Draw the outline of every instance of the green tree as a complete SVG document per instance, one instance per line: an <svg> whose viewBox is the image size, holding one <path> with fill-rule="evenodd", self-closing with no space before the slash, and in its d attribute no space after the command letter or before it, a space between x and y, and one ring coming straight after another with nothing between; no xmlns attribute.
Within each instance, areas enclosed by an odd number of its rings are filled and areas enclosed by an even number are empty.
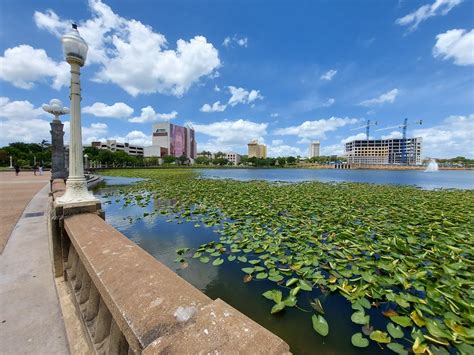
<svg viewBox="0 0 474 355"><path fill-rule="evenodd" d="M161 158L163 158L163 162L166 164L168 164L175 163L176 159L174 156L169 155L165 155Z"/></svg>

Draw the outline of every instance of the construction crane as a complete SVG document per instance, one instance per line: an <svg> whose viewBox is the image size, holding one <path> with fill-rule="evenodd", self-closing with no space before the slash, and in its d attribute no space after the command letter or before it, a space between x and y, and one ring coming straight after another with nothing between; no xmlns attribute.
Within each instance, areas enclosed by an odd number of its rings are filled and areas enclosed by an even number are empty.
<svg viewBox="0 0 474 355"><path fill-rule="evenodd" d="M407 127L409 126L407 117L406 119L405 117L403 124L402 125L392 126L376 130L377 131L381 131L396 128L402 128L402 154L401 159L403 164L406 164L407 160L406 146L407 132ZM422 120L417 120L419 121L414 122L414 124L418 124L420 125L422 124Z"/></svg>
<svg viewBox="0 0 474 355"><path fill-rule="evenodd" d="M366 125L351 129L351 131L356 130L363 128L367 129L366 130L366 139L369 140L369 136L370 128L371 126L375 126L377 125L377 121L371 123L370 119L369 121L368 119Z"/></svg>

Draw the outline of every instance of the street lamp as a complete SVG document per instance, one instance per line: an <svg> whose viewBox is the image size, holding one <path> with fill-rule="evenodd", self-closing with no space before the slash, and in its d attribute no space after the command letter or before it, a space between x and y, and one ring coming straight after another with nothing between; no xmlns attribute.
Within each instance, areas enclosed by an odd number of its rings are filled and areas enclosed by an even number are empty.
<svg viewBox="0 0 474 355"><path fill-rule="evenodd" d="M59 116L70 113L69 112L69 108L63 106L62 102L58 99L54 99L50 100L49 104L43 104L42 106L43 110L55 116L53 121L60 121Z"/></svg>
<svg viewBox="0 0 474 355"><path fill-rule="evenodd" d="M84 154L84 158L85 162L84 161L85 167L87 170L88 168L88 154Z"/></svg>
<svg viewBox="0 0 474 355"><path fill-rule="evenodd" d="M72 30L61 38L63 51L66 61L70 64L71 68L70 103L71 112L70 125L69 166L69 176L66 183L66 190L63 196L57 198L57 204L62 205L84 205L97 203L98 201L88 190L84 172L82 154L81 114L80 102L81 100L80 77L80 68L84 65L87 55L88 46L77 30L77 25L72 23Z"/></svg>
<svg viewBox="0 0 474 355"><path fill-rule="evenodd" d="M63 125L59 118L62 115L69 113L69 108L63 106L62 102L57 99L52 99L49 103L42 106L43 110L53 115L55 119L50 123L51 129L51 139L52 161L52 174L51 179L66 179L67 175L65 168L64 143L63 138L64 134Z"/></svg>

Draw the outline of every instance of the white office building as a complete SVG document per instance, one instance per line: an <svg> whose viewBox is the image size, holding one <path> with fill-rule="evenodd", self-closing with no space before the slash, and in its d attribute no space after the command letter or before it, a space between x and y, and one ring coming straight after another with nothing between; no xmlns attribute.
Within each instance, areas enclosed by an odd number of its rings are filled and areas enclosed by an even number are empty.
<svg viewBox="0 0 474 355"><path fill-rule="evenodd" d="M320 156L320 142L318 141L314 142L313 141L310 145L309 152L309 158L318 157Z"/></svg>

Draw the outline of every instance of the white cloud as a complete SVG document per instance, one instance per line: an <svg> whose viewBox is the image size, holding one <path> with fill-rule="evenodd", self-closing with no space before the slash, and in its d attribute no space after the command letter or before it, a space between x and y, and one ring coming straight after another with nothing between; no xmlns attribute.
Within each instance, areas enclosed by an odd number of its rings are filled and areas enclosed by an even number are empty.
<svg viewBox="0 0 474 355"><path fill-rule="evenodd" d="M303 156L304 154L302 150L300 148L288 145L283 144L277 145L273 145L273 144L268 146L267 151L269 157L291 156Z"/></svg>
<svg viewBox="0 0 474 355"><path fill-rule="evenodd" d="M218 92L222 91L221 90L218 85L215 85L214 87L214 91Z"/></svg>
<svg viewBox="0 0 474 355"><path fill-rule="evenodd" d="M87 106L82 109L83 113L88 113L98 117L122 118L126 118L133 114L134 110L126 104L121 102L114 103L113 105L108 105L100 102L96 102L91 106Z"/></svg>
<svg viewBox="0 0 474 355"><path fill-rule="evenodd" d="M335 99L333 98L329 98L327 101L321 104L322 107L328 107L332 106L335 102Z"/></svg>
<svg viewBox="0 0 474 355"><path fill-rule="evenodd" d="M36 108L28 101L11 101L5 97L0 97L0 126L2 134L0 136L0 145L6 145L9 143L18 141L27 142L40 142L43 140L51 141L50 128L50 120L41 119L41 117L52 117L40 108ZM83 126L82 129L83 142L87 143L93 140L97 140L97 137L105 135L109 129L105 123L93 123L89 126ZM66 145L69 141L69 131L70 125L69 121L63 121L65 134L64 139Z"/></svg>
<svg viewBox="0 0 474 355"><path fill-rule="evenodd" d="M234 106L240 103L245 104L251 103L252 102L258 99L262 100L263 96L261 95L259 90L255 90L247 91L247 90L243 88L239 88L232 86L228 86L229 91L231 95L230 99L228 100L228 104L232 106Z"/></svg>
<svg viewBox="0 0 474 355"><path fill-rule="evenodd" d="M105 83L114 83L134 97L140 94L161 93L182 96L194 84L202 78L215 74L216 69L221 65L217 49L202 36L196 36L188 41L179 39L175 50L169 49L167 41L164 35L154 32L152 28L136 20L128 20L114 13L110 7L98 0L89 0L89 7L92 13L92 18L79 24L79 31L89 45L88 64L95 63L100 65L99 71L95 75L95 81ZM36 12L34 18L38 27L45 29L57 36L63 34L71 21L67 20L60 20L53 11L49 10L44 13Z"/></svg>
<svg viewBox="0 0 474 355"><path fill-rule="evenodd" d="M474 113L467 115L455 115L445 118L442 123L430 128L422 128L414 130L412 135L415 137L423 137L423 156L442 158L446 158L458 156L462 156L474 158Z"/></svg>
<svg viewBox="0 0 474 355"><path fill-rule="evenodd" d="M225 47L230 47L234 43L239 46L243 47L247 47L248 43L248 38L246 37L239 37L236 35L232 36L234 37L229 37L229 36L225 38L222 44Z"/></svg>
<svg viewBox="0 0 474 355"><path fill-rule="evenodd" d="M137 117L135 117L128 119L128 122L135 123L142 123L151 122L159 120L169 120L173 119L177 117L178 113L177 111L173 111L170 113L157 113L151 106L147 106L141 109L141 115Z"/></svg>
<svg viewBox="0 0 474 355"><path fill-rule="evenodd" d="M47 115L40 107L36 108L28 101L11 101L6 97L0 97L0 146L8 145L6 144L19 141L26 142L40 142L44 140L50 141L50 126L49 121L39 118L43 116L47 117Z"/></svg>
<svg viewBox="0 0 474 355"><path fill-rule="evenodd" d="M433 53L434 57L439 57L444 60L453 59L455 64L460 65L474 65L474 30L468 31L461 29L453 29L436 36L437 41L433 49Z"/></svg>
<svg viewBox="0 0 474 355"><path fill-rule="evenodd" d="M395 139L402 138L403 136L401 132L397 131L393 131L386 135L382 135L381 138L384 139Z"/></svg>
<svg viewBox="0 0 474 355"><path fill-rule="evenodd" d="M294 135L300 138L324 138L326 132L334 131L341 127L358 122L358 120L354 118L342 118L332 117L328 119L323 119L311 121L306 121L301 124L297 126L293 126L282 128L275 130L274 134L279 135Z"/></svg>
<svg viewBox="0 0 474 355"><path fill-rule="evenodd" d="M323 80L331 81L336 74L337 74L337 70L332 69L328 71L321 76L320 79Z"/></svg>
<svg viewBox="0 0 474 355"><path fill-rule="evenodd" d="M437 0L431 4L427 4L422 6L413 12L403 17L396 20L396 24L403 26L410 26L410 31L416 30L416 29L420 23L428 19L428 18L440 15L443 16L449 13L453 8L457 6L463 2L463 0Z"/></svg>
<svg viewBox="0 0 474 355"><path fill-rule="evenodd" d="M103 137L96 140L100 141L104 141L108 139L115 140L118 142L128 143L132 145L147 146L151 145L152 144L151 137L148 133L148 135L141 131L135 130L134 130L124 135L126 136L120 136L118 135L110 137Z"/></svg>
<svg viewBox="0 0 474 355"><path fill-rule="evenodd" d="M213 151L222 150L233 150L246 147L247 143L254 139L258 139L259 141L263 141L263 136L266 135L267 123L258 123L246 120L240 119L239 120L229 121L227 120L215 122L208 124L199 124L191 123L197 133L201 133L206 135L212 137L207 143L199 144L199 150L209 150Z"/></svg>
<svg viewBox="0 0 474 355"><path fill-rule="evenodd" d="M222 112L226 109L227 105L223 104L220 104L220 101L219 101L212 103L212 106L208 104L204 104L200 109L201 112L207 112L205 113L216 112Z"/></svg>
<svg viewBox="0 0 474 355"><path fill-rule="evenodd" d="M399 94L399 90L398 89L394 89L392 90L387 92L383 94L376 98L365 100L359 103L359 105L369 107L379 105L386 103L393 103L398 95Z"/></svg>
<svg viewBox="0 0 474 355"><path fill-rule="evenodd" d="M9 48L4 51L4 56L0 58L0 79L11 83L16 87L24 89L33 89L35 82L43 81L47 78L52 80L51 86L59 90L62 86L66 86L69 80L69 65L65 62L56 62L48 56L44 49L36 49L28 45L20 45L16 47Z"/></svg>
<svg viewBox="0 0 474 355"><path fill-rule="evenodd" d="M272 113L271 112L270 117L274 118L279 117L279 113Z"/></svg>

